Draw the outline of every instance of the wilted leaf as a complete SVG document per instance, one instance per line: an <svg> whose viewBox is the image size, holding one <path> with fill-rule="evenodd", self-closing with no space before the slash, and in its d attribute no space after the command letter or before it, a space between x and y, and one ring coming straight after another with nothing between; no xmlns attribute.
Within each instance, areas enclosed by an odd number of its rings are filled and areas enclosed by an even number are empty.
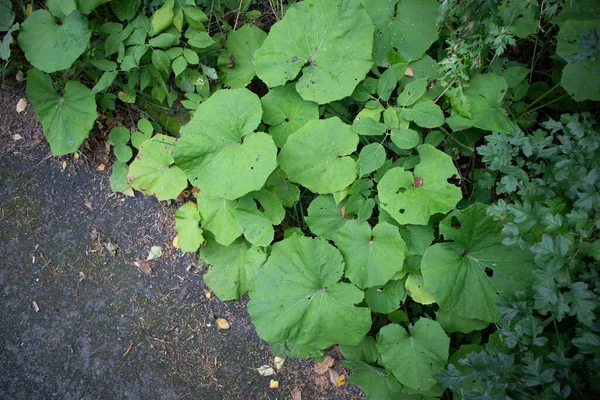
<svg viewBox="0 0 600 400"><path fill-rule="evenodd" d="M14 134L12 137L13 140L16 141L21 140L24 138L19 134Z"/></svg>
<svg viewBox="0 0 600 400"><path fill-rule="evenodd" d="M275 374L275 372L273 368L271 366L267 365L262 365L261 367L257 368L256 369L258 373L262 376L270 376L274 374Z"/></svg>
<svg viewBox="0 0 600 400"><path fill-rule="evenodd" d="M334 361L335 361L331 356L327 355L321 363L315 362L314 365L314 372L320 375L324 374L334 365Z"/></svg>
<svg viewBox="0 0 600 400"><path fill-rule="evenodd" d="M300 389L296 387L296 388L293 389L291 393L291 400L302 400L302 394Z"/></svg>
<svg viewBox="0 0 600 400"><path fill-rule="evenodd" d="M279 370L281 369L285 361L285 358L280 358L282 357L275 356L274 359L274 364L276 369Z"/></svg>
<svg viewBox="0 0 600 400"><path fill-rule="evenodd" d="M16 108L17 113L21 113L22 112L26 109L28 104L26 99L25 98L21 98L17 103Z"/></svg>
<svg viewBox="0 0 600 400"><path fill-rule="evenodd" d="M160 258L162 255L162 250L160 246L152 246L148 255L147 260L148 261L154 260Z"/></svg>
<svg viewBox="0 0 600 400"><path fill-rule="evenodd" d="M140 271L147 275L151 275L152 271L150 264L148 261L142 259L138 259L134 264Z"/></svg>
<svg viewBox="0 0 600 400"><path fill-rule="evenodd" d="M96 167L97 171L104 171L105 169L105 164L101 163L103 164L99 164L97 168Z"/></svg>
<svg viewBox="0 0 600 400"><path fill-rule="evenodd" d="M217 326L219 330L226 330L230 328L230 324L229 323L226 319L219 318L217 319L216 320Z"/></svg>

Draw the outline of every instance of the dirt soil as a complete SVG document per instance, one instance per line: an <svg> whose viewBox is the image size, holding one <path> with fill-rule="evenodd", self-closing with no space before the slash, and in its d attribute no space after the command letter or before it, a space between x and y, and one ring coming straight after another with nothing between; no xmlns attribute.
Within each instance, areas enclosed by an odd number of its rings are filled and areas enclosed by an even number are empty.
<svg viewBox="0 0 600 400"><path fill-rule="evenodd" d="M102 131L96 132L78 156L52 157L30 104L20 115L14 107L24 95L24 86L15 82L4 82L0 89L0 399L290 399L292 390L299 389L303 399L364 399L357 387L332 385L328 375L315 375L312 360L289 360L275 376L263 377L254 369L263 365L274 365L268 345L258 338L245 308L246 298L236 302L220 302L203 283L202 276L206 268L198 263L196 255L184 254L173 248L173 214L177 205L142 197L138 192L134 198L111 193L109 183L111 161L104 145ZM160 245L165 253L159 260L151 261L152 274L144 274L133 262L144 259L153 245ZM229 330L218 330L215 318L225 318L231 325ZM340 373L347 374L338 359L333 367ZM279 389L268 388L271 378L279 382Z"/></svg>

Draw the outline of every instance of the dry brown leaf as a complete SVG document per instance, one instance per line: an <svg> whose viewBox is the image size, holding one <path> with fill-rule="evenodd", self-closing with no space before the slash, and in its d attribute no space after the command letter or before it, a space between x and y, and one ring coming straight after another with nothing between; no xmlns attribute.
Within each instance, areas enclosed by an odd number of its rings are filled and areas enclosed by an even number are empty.
<svg viewBox="0 0 600 400"><path fill-rule="evenodd" d="M270 380L269 386L271 389L275 389L279 387L279 382L275 380Z"/></svg>
<svg viewBox="0 0 600 400"><path fill-rule="evenodd" d="M335 369L331 368L328 369L329 375L329 377L331 382L334 386L338 386L337 383L337 379L338 379L340 375L339 374Z"/></svg>
<svg viewBox="0 0 600 400"><path fill-rule="evenodd" d="M17 103L16 108L17 113L20 113L26 110L28 104L26 99L24 98L20 98Z"/></svg>
<svg viewBox="0 0 600 400"><path fill-rule="evenodd" d="M230 324L229 323L226 319L219 318L217 319L216 320L217 326L219 330L226 330L230 328Z"/></svg>
<svg viewBox="0 0 600 400"><path fill-rule="evenodd" d="M334 364L334 359L328 355L324 358L323 362L319 363L315 362L314 365L314 372L320 375L322 375L326 373Z"/></svg>
<svg viewBox="0 0 600 400"><path fill-rule="evenodd" d="M97 170L98 171L104 171L105 169L105 164L101 163L103 164L98 165Z"/></svg>
<svg viewBox="0 0 600 400"><path fill-rule="evenodd" d="M300 389L296 387L296 388L293 389L291 393L291 400L302 400L302 394Z"/></svg>
<svg viewBox="0 0 600 400"><path fill-rule="evenodd" d="M147 275L151 275L152 271L150 263L147 261L142 259L138 259L134 264L142 272Z"/></svg>
<svg viewBox="0 0 600 400"><path fill-rule="evenodd" d="M346 205L342 206L340 210L341 212L342 218L346 218L347 216L346 212L345 214Z"/></svg>
<svg viewBox="0 0 600 400"><path fill-rule="evenodd" d="M410 77L414 77L414 72L412 68L408 67L407 67L404 73L405 76Z"/></svg>
<svg viewBox="0 0 600 400"><path fill-rule="evenodd" d="M320 375L315 377L315 386L319 389L317 390L322 391L326 390L329 385L329 381L325 375Z"/></svg>
<svg viewBox="0 0 600 400"><path fill-rule="evenodd" d="M200 189L196 187L192 187L192 188L191 192L194 197L198 197L198 196L200 193Z"/></svg>
<svg viewBox="0 0 600 400"><path fill-rule="evenodd" d="M93 210L93 206L92 202L88 199L87 198L84 200L84 204L89 210Z"/></svg>

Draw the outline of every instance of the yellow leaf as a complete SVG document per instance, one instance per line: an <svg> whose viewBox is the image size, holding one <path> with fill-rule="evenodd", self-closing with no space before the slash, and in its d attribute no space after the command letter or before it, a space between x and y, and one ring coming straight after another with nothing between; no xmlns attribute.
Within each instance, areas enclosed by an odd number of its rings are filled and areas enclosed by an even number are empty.
<svg viewBox="0 0 600 400"><path fill-rule="evenodd" d="M76 159L76 160L80 158L78 157L80 157L78 152L75 152L73 155L74 159Z"/></svg>
<svg viewBox="0 0 600 400"><path fill-rule="evenodd" d="M16 74L15 78L18 82L22 81L23 77L23 72L20 70L18 70Z"/></svg>
<svg viewBox="0 0 600 400"><path fill-rule="evenodd" d="M25 12L25 16L28 17L33 13L33 8L32 4L28 4L26 7Z"/></svg>
<svg viewBox="0 0 600 400"><path fill-rule="evenodd" d="M219 330L226 330L230 328L230 325L228 321L224 319L220 318L215 320L217 321L216 322Z"/></svg>
<svg viewBox="0 0 600 400"><path fill-rule="evenodd" d="M414 71L411 69L413 68L407 67L404 73L405 76L410 77L414 77Z"/></svg>
<svg viewBox="0 0 600 400"><path fill-rule="evenodd" d="M104 171L105 169L105 164L101 163L103 164L98 165L97 170L98 171Z"/></svg>
<svg viewBox="0 0 600 400"><path fill-rule="evenodd" d="M278 388L279 386L279 382L275 380L270 380L269 387L272 389Z"/></svg>
<svg viewBox="0 0 600 400"><path fill-rule="evenodd" d="M344 385L345 383L345 375L339 375L336 380L337 386L340 387Z"/></svg>
<svg viewBox="0 0 600 400"><path fill-rule="evenodd" d="M172 243L173 247L178 248L179 248L178 245L178 235L176 235L173 240Z"/></svg>
<svg viewBox="0 0 600 400"><path fill-rule="evenodd" d="M208 291L205 293L206 298L209 299L211 298L211 293L212 292Z"/></svg>
<svg viewBox="0 0 600 400"><path fill-rule="evenodd" d="M270 376L274 374L275 374L275 372L273 368L271 366L267 365L262 365L262 366L256 369L262 377L263 376Z"/></svg>
<svg viewBox="0 0 600 400"><path fill-rule="evenodd" d="M133 189L130 187L122 191L123 194L129 197L134 197L135 195Z"/></svg>
<svg viewBox="0 0 600 400"><path fill-rule="evenodd" d="M62 161L62 164L61 165L63 170L65 169L67 165L66 161Z"/></svg>

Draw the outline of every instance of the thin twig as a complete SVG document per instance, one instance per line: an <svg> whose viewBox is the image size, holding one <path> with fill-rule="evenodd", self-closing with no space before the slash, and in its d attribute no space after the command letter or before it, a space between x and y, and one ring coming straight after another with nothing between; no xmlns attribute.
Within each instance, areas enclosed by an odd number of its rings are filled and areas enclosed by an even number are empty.
<svg viewBox="0 0 600 400"><path fill-rule="evenodd" d="M447 87L434 101L434 103L438 103L437 102L441 97L445 95L448 90L452 87L456 80L456 78L454 78L450 84Z"/></svg>
<svg viewBox="0 0 600 400"><path fill-rule="evenodd" d="M240 0L240 2L236 16L236 19L234 25L233 31L235 31L237 27L238 22L241 11L243 0Z"/></svg>

